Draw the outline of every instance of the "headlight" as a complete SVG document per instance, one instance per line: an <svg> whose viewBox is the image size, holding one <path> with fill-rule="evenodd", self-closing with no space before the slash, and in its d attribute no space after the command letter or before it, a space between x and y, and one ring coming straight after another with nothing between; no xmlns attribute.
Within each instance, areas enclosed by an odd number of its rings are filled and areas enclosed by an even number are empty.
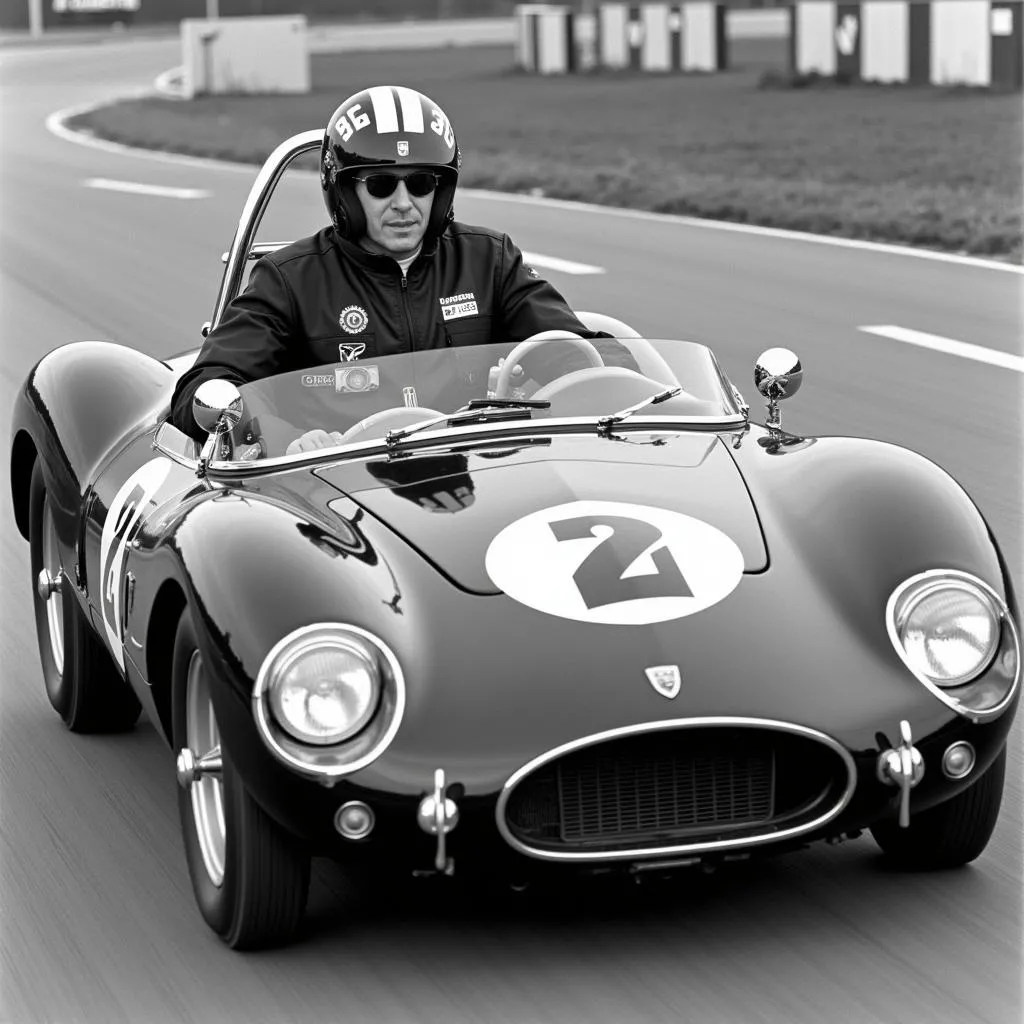
<svg viewBox="0 0 1024 1024"><path fill-rule="evenodd" d="M999 645L1001 630L1001 615L990 596L980 587L965 579L951 576L935 578L920 578L905 588L896 601L892 613L896 636L910 668L938 686L946 688L959 686L977 677L990 665Z"/></svg>
<svg viewBox="0 0 1024 1024"><path fill-rule="evenodd" d="M270 711L277 724L299 742L321 746L338 744L358 734L372 718L380 697L380 671L372 650L356 636L320 632L298 638L295 643L278 652L267 670L266 695Z"/></svg>

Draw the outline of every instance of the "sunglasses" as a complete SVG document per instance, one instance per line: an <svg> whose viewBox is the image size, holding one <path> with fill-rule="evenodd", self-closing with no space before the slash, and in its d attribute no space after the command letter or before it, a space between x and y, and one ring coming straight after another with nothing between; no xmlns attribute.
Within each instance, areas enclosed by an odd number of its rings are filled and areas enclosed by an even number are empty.
<svg viewBox="0 0 1024 1024"><path fill-rule="evenodd" d="M399 182L404 182L410 195L416 197L423 197L433 193L439 182L439 174L425 171L419 171L403 176L387 173L377 173L362 177L357 177L353 180L364 182L368 192L374 198L383 199L391 196L397 189Z"/></svg>

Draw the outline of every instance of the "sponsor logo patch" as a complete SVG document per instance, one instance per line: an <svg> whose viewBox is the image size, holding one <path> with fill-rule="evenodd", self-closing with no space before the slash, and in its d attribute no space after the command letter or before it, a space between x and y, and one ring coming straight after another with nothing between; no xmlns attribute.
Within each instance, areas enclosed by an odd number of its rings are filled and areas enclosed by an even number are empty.
<svg viewBox="0 0 1024 1024"><path fill-rule="evenodd" d="M339 326L349 334L358 334L364 332L368 323L368 315L365 309L357 305L350 305L342 310L339 316Z"/></svg>
<svg viewBox="0 0 1024 1024"><path fill-rule="evenodd" d="M351 342L347 343L339 343L339 357L342 362L351 362L357 360L365 351L366 347L366 343L362 342Z"/></svg>
<svg viewBox="0 0 1024 1024"><path fill-rule="evenodd" d="M409 141L402 140L397 142L397 154L400 156L408 156L410 152Z"/></svg>
<svg viewBox="0 0 1024 1024"><path fill-rule="evenodd" d="M443 319L447 321L459 318L478 315L478 308L474 293L470 292L439 299L441 306Z"/></svg>

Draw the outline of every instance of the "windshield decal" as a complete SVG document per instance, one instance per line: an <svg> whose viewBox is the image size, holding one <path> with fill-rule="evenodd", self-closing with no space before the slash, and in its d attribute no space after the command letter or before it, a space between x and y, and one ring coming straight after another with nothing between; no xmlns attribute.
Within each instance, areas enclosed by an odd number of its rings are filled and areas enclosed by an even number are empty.
<svg viewBox="0 0 1024 1024"><path fill-rule="evenodd" d="M671 510L643 505L604 501L578 501L536 511L508 525L493 540L486 551L485 566L490 579L506 594L522 604L544 613L585 622L631 625L668 621L701 612L727 597L739 584L743 571L743 556L737 544L722 531L703 521Z"/></svg>

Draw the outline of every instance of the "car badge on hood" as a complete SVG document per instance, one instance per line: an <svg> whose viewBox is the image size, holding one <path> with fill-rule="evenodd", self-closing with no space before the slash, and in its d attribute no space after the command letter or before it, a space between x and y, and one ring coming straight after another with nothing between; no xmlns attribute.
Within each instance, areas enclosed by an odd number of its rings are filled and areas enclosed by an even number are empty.
<svg viewBox="0 0 1024 1024"><path fill-rule="evenodd" d="M645 673L649 682L656 692L669 699L675 698L681 690L681 675L678 665L664 665L646 668Z"/></svg>

